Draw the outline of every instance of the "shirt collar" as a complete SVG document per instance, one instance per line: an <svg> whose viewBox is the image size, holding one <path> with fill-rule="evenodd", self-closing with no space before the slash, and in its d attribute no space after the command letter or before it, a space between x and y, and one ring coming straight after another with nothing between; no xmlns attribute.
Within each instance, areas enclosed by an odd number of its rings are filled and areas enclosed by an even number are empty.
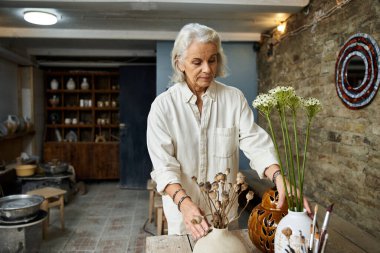
<svg viewBox="0 0 380 253"><path fill-rule="evenodd" d="M195 96L192 92L188 86L185 82L184 82L180 84L180 88L183 99L186 103L190 102L193 96ZM211 98L213 100L215 100L216 96L216 85L214 81L213 81L208 88L203 96L207 96Z"/></svg>

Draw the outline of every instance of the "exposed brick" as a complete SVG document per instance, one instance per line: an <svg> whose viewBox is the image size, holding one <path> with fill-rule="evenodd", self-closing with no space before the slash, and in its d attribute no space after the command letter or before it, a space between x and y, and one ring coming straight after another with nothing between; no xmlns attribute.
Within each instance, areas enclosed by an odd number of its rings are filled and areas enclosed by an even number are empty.
<svg viewBox="0 0 380 253"><path fill-rule="evenodd" d="M380 112L380 97L379 93L369 106L359 110L351 110L344 106L337 94L335 83L335 65L339 51L349 37L358 32L369 33L380 44L380 7L379 0L367 0L365 1L352 1L316 25L293 36L289 36L274 47L274 56L269 60L266 53L267 43L265 39L258 55L258 68L260 81L259 92L264 93L278 84L293 86L299 95L309 97L315 97L321 100L324 107L315 120L313 125L308 153L308 159L305 177L305 192L318 202L326 206L335 202L334 213L346 219L380 239L380 231L373 218L379 218L378 211L380 207ZM291 32L304 25L311 24L317 13L325 13L336 4L336 1L326 0L310 0L308 16L301 12L289 18L287 26L287 32ZM265 125L265 120L260 117L259 124ZM298 126L304 126L305 122L301 119ZM274 127L279 131L277 120Z"/></svg>

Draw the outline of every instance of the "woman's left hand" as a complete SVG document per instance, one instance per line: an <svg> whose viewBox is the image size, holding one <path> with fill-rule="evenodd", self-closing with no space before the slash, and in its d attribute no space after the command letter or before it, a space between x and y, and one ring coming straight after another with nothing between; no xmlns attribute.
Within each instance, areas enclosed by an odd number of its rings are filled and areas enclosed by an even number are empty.
<svg viewBox="0 0 380 253"><path fill-rule="evenodd" d="M277 204L277 208L282 208L286 200L286 193L284 183L282 176L283 175L280 175L276 177L275 185L279 194L279 199ZM312 212L310 208L310 206L306 197L303 197L303 204L310 218L313 218L314 214ZM290 187L289 189L290 184L286 178L285 177L286 184L288 187L288 192L290 191ZM299 192L297 188L297 196L299 196ZM294 187L293 190L294 192Z"/></svg>

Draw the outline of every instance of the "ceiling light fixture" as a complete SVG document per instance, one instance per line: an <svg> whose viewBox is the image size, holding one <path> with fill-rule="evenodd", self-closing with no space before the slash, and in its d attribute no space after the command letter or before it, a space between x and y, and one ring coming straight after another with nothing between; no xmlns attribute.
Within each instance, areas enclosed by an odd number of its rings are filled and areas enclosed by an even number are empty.
<svg viewBox="0 0 380 253"><path fill-rule="evenodd" d="M286 28L286 22L282 22L277 26L277 30L282 33L284 33Z"/></svg>
<svg viewBox="0 0 380 253"><path fill-rule="evenodd" d="M28 11L24 13L24 18L27 22L39 25L54 25L56 22L57 24L58 19L56 15L47 12L35 11Z"/></svg>

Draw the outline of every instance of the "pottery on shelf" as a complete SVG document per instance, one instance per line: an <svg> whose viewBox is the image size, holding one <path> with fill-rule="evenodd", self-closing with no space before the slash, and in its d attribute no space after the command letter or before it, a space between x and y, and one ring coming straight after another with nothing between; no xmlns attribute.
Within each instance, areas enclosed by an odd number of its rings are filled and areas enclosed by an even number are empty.
<svg viewBox="0 0 380 253"><path fill-rule="evenodd" d="M49 99L49 101L52 107L54 107L58 105L59 103L59 98L55 95L53 95L53 97Z"/></svg>
<svg viewBox="0 0 380 253"><path fill-rule="evenodd" d="M277 226L280 221L287 213L288 207L286 201L282 209L278 209L277 205L279 197L277 190L273 189L268 189L263 195L261 203L256 206L252 210L248 220L248 230L250 239L255 246L263 252L270 253L274 252L274 239Z"/></svg>
<svg viewBox="0 0 380 253"><path fill-rule="evenodd" d="M68 132L65 137L66 141L71 142L77 142L77 136L75 132L71 130L71 131Z"/></svg>
<svg viewBox="0 0 380 253"><path fill-rule="evenodd" d="M87 80L87 78L83 78L83 80L81 84L81 88L82 90L86 90L89 89L89 84Z"/></svg>
<svg viewBox="0 0 380 253"><path fill-rule="evenodd" d="M193 253L206 253L204 252L211 253L248 253L242 241L236 236L227 229L229 228L219 229L214 228L211 232L197 241L193 249Z"/></svg>
<svg viewBox="0 0 380 253"><path fill-rule="evenodd" d="M58 81L56 79L52 79L50 83L50 88L53 90L57 90L59 85Z"/></svg>
<svg viewBox="0 0 380 253"><path fill-rule="evenodd" d="M17 131L18 125L18 120L17 116L13 115L8 115L7 119L4 121L4 125L6 126L8 130L8 134L13 134Z"/></svg>
<svg viewBox="0 0 380 253"><path fill-rule="evenodd" d="M275 253L300 252L307 252L307 248L309 244L310 236L310 228L312 221L310 217L307 214L306 209L302 212L296 212L288 210L288 214L282 218L277 227L275 237Z"/></svg>
<svg viewBox="0 0 380 253"><path fill-rule="evenodd" d="M67 81L66 88L69 90L74 90L75 88L75 83L73 79L74 78L69 78L68 83Z"/></svg>

